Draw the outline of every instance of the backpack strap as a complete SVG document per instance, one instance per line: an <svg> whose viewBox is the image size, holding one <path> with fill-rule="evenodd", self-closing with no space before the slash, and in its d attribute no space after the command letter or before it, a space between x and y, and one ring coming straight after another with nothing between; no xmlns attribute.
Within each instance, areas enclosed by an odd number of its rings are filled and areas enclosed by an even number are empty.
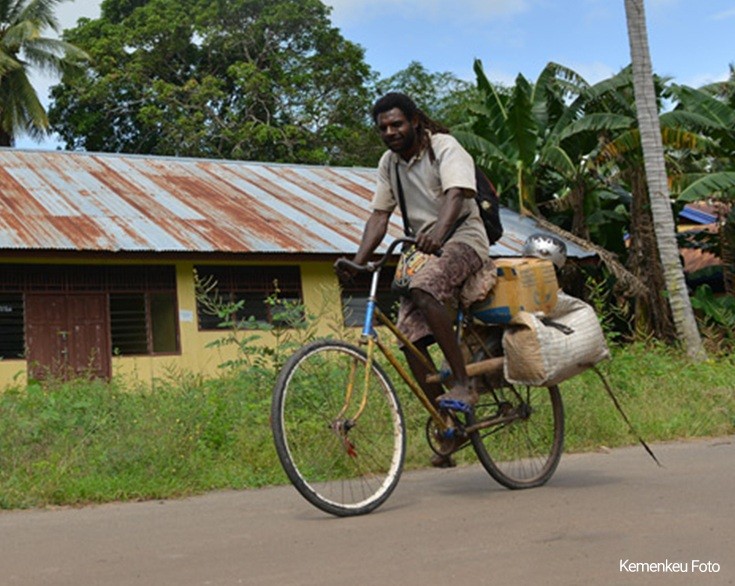
<svg viewBox="0 0 735 586"><path fill-rule="evenodd" d="M397 189L398 202L400 207L404 228L404 233L407 237L414 236L413 230L411 228L409 223L406 202L399 174L399 164L396 160L395 167L395 173ZM446 243L454 234L461 225L466 221L470 214L469 212L457 218L454 224L444 237L441 243Z"/></svg>
<svg viewBox="0 0 735 586"><path fill-rule="evenodd" d="M405 198L399 173L399 164L396 160L395 167L395 173L397 189L397 194L403 222L404 226L404 233L406 237L414 235L409 223Z"/></svg>

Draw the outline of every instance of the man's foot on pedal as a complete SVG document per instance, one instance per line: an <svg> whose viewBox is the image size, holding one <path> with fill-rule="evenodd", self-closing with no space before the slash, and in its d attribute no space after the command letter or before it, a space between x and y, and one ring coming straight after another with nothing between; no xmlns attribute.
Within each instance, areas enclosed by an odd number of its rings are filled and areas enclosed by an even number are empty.
<svg viewBox="0 0 735 586"><path fill-rule="evenodd" d="M437 402L440 408L450 409L457 411L469 412L477 402L478 396L475 391L466 387L458 386L437 397Z"/></svg>
<svg viewBox="0 0 735 586"><path fill-rule="evenodd" d="M430 459L431 465L437 468L449 468L456 467L456 461L451 455L447 455L433 454Z"/></svg>

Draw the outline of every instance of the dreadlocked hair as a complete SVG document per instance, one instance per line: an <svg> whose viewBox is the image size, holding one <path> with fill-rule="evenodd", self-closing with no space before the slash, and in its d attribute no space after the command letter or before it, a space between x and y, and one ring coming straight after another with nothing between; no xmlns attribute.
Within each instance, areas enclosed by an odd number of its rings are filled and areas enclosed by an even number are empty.
<svg viewBox="0 0 735 586"><path fill-rule="evenodd" d="M379 114L386 112L395 108L401 110L408 120L417 119L417 135L421 142L421 146L428 149L430 158L434 162L435 156L430 141L430 134L449 134L450 130L445 126L439 122L434 120L424 113L408 95L400 92L389 92L376 101L372 109L372 116L374 123L377 123L377 118Z"/></svg>

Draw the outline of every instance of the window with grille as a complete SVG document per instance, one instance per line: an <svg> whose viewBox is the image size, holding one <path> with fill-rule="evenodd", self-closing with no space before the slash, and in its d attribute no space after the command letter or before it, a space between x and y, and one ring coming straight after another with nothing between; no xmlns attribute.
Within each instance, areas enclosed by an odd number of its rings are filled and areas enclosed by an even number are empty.
<svg viewBox="0 0 735 586"><path fill-rule="evenodd" d="M16 359L23 358L25 352L24 345L24 315L23 298L21 293L12 293L8 294L0 294L0 359Z"/></svg>
<svg viewBox="0 0 735 586"><path fill-rule="evenodd" d="M362 326L365 318L365 311L372 275L368 273L361 273L356 275L352 281L342 286L342 308L344 323L348 326ZM394 320L397 315L397 310L401 295L391 292L391 286L394 271L390 267L386 267L380 274L378 286L378 306L383 313Z"/></svg>
<svg viewBox="0 0 735 586"><path fill-rule="evenodd" d="M296 266L209 266L201 265L195 267L197 286L197 316L200 330L218 330L229 327L246 328L256 324L294 325L304 318L303 311L300 269Z"/></svg>
<svg viewBox="0 0 735 586"><path fill-rule="evenodd" d="M28 293L72 294L80 292L109 294L109 324L113 353L120 355L171 353L179 351L175 267L170 265L96 265L0 264L0 358L22 357L25 353L23 294Z"/></svg>
<svg viewBox="0 0 735 586"><path fill-rule="evenodd" d="M174 293L152 292L144 293L110 293L110 313L111 335L113 354L120 355L132 355L170 353L178 351L177 336L176 301Z"/></svg>

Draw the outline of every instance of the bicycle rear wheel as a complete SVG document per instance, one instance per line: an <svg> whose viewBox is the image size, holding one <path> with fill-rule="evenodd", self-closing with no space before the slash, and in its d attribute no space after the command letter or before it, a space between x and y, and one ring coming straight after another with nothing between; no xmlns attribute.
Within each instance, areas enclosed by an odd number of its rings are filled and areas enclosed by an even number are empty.
<svg viewBox="0 0 735 586"><path fill-rule="evenodd" d="M482 395L472 414L468 416L469 426L485 420L496 422L471 434L473 447L482 465L497 482L510 489L517 489L537 487L547 482L556 470L563 450L564 436L564 415L562 398L557 387L509 386L495 388L486 394Z"/></svg>
<svg viewBox="0 0 735 586"><path fill-rule="evenodd" d="M303 346L286 363L279 374L272 399L271 422L277 454L289 479L302 496L319 509L336 516L348 516L365 514L380 506L390 495L397 485L403 467L406 444L403 414L393 386L381 366L374 362L367 373L367 355L363 350L345 342L320 340ZM368 399L360 412L366 383Z"/></svg>

